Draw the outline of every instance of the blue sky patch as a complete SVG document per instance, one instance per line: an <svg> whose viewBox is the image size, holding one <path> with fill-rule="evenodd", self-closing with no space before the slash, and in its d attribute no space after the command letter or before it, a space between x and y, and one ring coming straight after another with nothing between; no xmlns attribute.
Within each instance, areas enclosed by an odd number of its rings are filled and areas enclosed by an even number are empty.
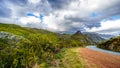
<svg viewBox="0 0 120 68"><path fill-rule="evenodd" d="M32 13L28 13L25 15L30 16L36 16Z"/></svg>
<svg viewBox="0 0 120 68"><path fill-rule="evenodd" d="M95 12L94 12L90 14L90 17L95 17L99 15Z"/></svg>
<svg viewBox="0 0 120 68"><path fill-rule="evenodd" d="M42 20L43 20L43 15L41 14L38 15L40 16L37 16L32 13L27 13L26 16L33 16Z"/></svg>
<svg viewBox="0 0 120 68"><path fill-rule="evenodd" d="M39 18L42 20L43 20L43 15L40 14Z"/></svg>
<svg viewBox="0 0 120 68"><path fill-rule="evenodd" d="M120 15L115 15L117 16L112 16L110 17L113 21L114 20L120 19Z"/></svg>
<svg viewBox="0 0 120 68"><path fill-rule="evenodd" d="M113 20L117 20L120 19L120 15L114 15L116 16L112 16L101 21L103 21Z"/></svg>

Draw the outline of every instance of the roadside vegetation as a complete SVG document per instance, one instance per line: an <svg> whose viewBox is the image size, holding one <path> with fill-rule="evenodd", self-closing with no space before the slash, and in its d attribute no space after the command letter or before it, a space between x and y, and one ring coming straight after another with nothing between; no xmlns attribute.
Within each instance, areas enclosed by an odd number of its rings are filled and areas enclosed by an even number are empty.
<svg viewBox="0 0 120 68"><path fill-rule="evenodd" d="M117 37L113 38L112 38L108 40L102 41L104 42L99 43L97 47L109 50L113 51L120 52L120 36Z"/></svg>
<svg viewBox="0 0 120 68"><path fill-rule="evenodd" d="M62 51L54 55L56 56L53 58L55 58L52 62L52 64L50 68L84 68L85 67L83 59L79 56L79 48L78 47L76 48L64 48L61 50Z"/></svg>

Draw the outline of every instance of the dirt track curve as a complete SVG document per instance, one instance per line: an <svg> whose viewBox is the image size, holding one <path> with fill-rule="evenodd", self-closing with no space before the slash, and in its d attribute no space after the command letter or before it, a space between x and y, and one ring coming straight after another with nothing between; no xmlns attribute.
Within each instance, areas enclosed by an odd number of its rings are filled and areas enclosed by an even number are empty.
<svg viewBox="0 0 120 68"><path fill-rule="evenodd" d="M84 60L85 59L86 68L120 68L120 56L109 54L97 51L92 50L87 48L80 48L79 50L81 58L82 56Z"/></svg>

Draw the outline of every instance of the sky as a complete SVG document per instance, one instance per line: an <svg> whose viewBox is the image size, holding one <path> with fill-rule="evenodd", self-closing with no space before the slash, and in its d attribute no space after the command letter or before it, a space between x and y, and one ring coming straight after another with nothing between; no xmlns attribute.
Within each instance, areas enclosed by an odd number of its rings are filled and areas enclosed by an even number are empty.
<svg viewBox="0 0 120 68"><path fill-rule="evenodd" d="M83 32L95 32L103 34L111 34L116 35L120 34L120 0L0 0L0 22L3 23L17 24L25 27L29 27L42 29L49 30L55 32L62 32L71 33L75 32L79 30Z"/></svg>

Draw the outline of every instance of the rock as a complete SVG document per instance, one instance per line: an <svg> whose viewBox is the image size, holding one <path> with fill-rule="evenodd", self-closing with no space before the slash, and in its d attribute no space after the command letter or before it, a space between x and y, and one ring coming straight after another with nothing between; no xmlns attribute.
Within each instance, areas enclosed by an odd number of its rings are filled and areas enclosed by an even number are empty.
<svg viewBox="0 0 120 68"><path fill-rule="evenodd" d="M0 38L13 40L19 40L23 38L24 37L20 36L6 32L2 31L0 31Z"/></svg>

